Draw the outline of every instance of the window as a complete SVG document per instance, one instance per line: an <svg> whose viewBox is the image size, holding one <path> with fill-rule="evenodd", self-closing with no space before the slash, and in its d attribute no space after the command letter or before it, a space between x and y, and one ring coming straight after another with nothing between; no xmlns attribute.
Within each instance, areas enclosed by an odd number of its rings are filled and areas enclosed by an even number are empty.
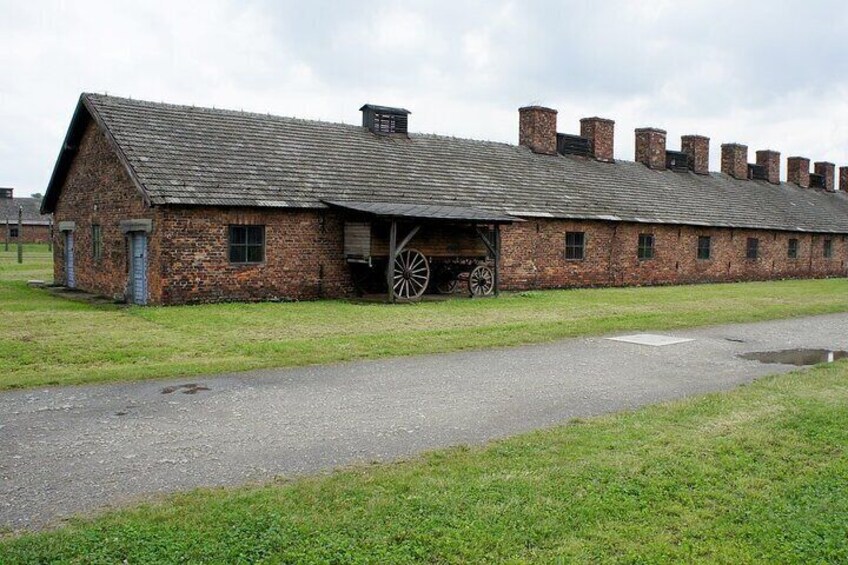
<svg viewBox="0 0 848 565"><path fill-rule="evenodd" d="M264 226L229 226L229 260L233 263L259 263L264 261L265 236L264 231Z"/></svg>
<svg viewBox="0 0 848 565"><path fill-rule="evenodd" d="M565 258L568 260L584 260L585 232L566 232L566 241Z"/></svg>
<svg viewBox="0 0 848 565"><path fill-rule="evenodd" d="M101 226L93 223L92 228L92 248L93 258L96 260L100 260L102 256L102 235Z"/></svg>
<svg viewBox="0 0 848 565"><path fill-rule="evenodd" d="M638 259L652 259L654 256L654 234L639 234L638 239L637 255Z"/></svg>
<svg viewBox="0 0 848 565"><path fill-rule="evenodd" d="M799 240L795 238L788 239L788 249L787 254L789 259L795 259L798 257L799 245Z"/></svg>
<svg viewBox="0 0 848 565"><path fill-rule="evenodd" d="M746 246L746 258L750 260L754 260L758 258L759 254L759 238L748 238Z"/></svg>
<svg viewBox="0 0 848 565"><path fill-rule="evenodd" d="M711 236L698 236L697 258L703 260L709 260L711 257Z"/></svg>
<svg viewBox="0 0 848 565"><path fill-rule="evenodd" d="M14 239L19 237L19 231L18 227L10 227L9 230L9 237Z"/></svg>
<svg viewBox="0 0 848 565"><path fill-rule="evenodd" d="M823 257L829 259L833 257L833 240L828 238L824 240L823 245Z"/></svg>

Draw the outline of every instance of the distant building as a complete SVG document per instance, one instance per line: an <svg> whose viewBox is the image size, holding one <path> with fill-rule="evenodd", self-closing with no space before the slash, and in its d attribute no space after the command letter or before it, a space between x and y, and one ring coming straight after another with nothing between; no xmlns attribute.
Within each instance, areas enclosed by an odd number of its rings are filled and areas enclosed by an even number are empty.
<svg viewBox="0 0 848 565"><path fill-rule="evenodd" d="M614 159L614 121L597 117L581 119L579 135L557 132L557 111L535 106L518 109L518 145L407 132L411 113L401 108L363 105L361 126L174 105L87 94L81 96L41 206L55 220L54 277L57 283L139 303L170 304L243 300L296 300L384 292L391 298L414 299L427 292L450 292L466 286L474 295L508 290L846 276L848 265L848 168L792 156L786 160L786 182L781 181L779 152L759 150L752 164L746 145L722 144L720 172L709 171L710 139L696 135L683 135L679 150L669 150L663 129L636 129L634 161Z"/></svg>
<svg viewBox="0 0 848 565"><path fill-rule="evenodd" d="M48 243L50 239L50 215L42 215L40 211L41 200L37 198L16 198L13 193L15 189L9 188L0 188L0 220L3 233L2 241L8 240L15 243L19 241L23 243ZM18 217L20 208L23 210L22 221L22 233L19 233Z"/></svg>

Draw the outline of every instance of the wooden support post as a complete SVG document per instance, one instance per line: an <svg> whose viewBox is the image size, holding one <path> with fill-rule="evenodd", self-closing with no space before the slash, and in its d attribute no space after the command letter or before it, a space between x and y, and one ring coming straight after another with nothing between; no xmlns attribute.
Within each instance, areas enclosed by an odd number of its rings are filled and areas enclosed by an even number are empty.
<svg viewBox="0 0 848 565"><path fill-rule="evenodd" d="M22 206L19 206L18 215L18 232L17 255L17 261L20 265L23 261L23 246L22 241L23 237L22 220L23 211Z"/></svg>
<svg viewBox="0 0 848 565"><path fill-rule="evenodd" d="M53 223L52 216L49 220L48 244L48 251L52 252L53 250L53 234L54 232L53 227Z"/></svg>
<svg viewBox="0 0 848 565"><path fill-rule="evenodd" d="M397 222L392 219L390 227L389 249L387 270L386 277L388 288L388 296L390 304L395 302L394 279L394 270L397 253L396 247L397 245Z"/></svg>
<svg viewBox="0 0 848 565"><path fill-rule="evenodd" d="M500 225L495 223L493 235L494 241L494 292L495 296L499 296L500 288L500 260L501 248Z"/></svg>
<svg viewBox="0 0 848 565"><path fill-rule="evenodd" d="M10 235L10 223L8 217L7 217L5 222L6 226L5 241L5 249L3 249L7 252L9 251Z"/></svg>

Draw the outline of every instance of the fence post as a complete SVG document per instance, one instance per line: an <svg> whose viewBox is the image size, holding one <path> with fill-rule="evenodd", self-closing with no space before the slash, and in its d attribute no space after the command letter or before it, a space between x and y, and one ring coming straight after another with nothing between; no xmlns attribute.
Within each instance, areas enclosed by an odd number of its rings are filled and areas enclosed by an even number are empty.
<svg viewBox="0 0 848 565"><path fill-rule="evenodd" d="M23 261L23 246L22 242L23 236L23 228L22 220L23 210L22 206L19 206L18 217L18 232L17 255L17 260L20 265Z"/></svg>

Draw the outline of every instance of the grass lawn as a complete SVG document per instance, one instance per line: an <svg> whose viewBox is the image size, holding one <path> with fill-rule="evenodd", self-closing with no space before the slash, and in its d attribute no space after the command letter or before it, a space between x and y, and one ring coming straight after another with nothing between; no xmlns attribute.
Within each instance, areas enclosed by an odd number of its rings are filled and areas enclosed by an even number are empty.
<svg viewBox="0 0 848 565"><path fill-rule="evenodd" d="M53 297L46 290L26 288L26 278L51 279L49 255L44 247L29 250L24 266L14 264L14 253L0 253L0 389L182 376L270 367L281 367L359 359L521 344L581 335L647 329L655 330L848 311L848 279L841 279L641 288L591 289L508 294L498 299L476 300L461 299L406 305L366 304L344 301L326 301L293 303L228 304L176 307L135 307L95 306Z"/></svg>
<svg viewBox="0 0 848 565"><path fill-rule="evenodd" d="M327 475L257 487L198 490L87 520L77 519L62 529L0 541L0 563L62 563L246 563L265 562L316 563L619 562L623 563L712 562L846 563L848 554L848 362L766 379L738 389L589 420L495 442L485 447L441 450L403 463L356 467Z"/></svg>

